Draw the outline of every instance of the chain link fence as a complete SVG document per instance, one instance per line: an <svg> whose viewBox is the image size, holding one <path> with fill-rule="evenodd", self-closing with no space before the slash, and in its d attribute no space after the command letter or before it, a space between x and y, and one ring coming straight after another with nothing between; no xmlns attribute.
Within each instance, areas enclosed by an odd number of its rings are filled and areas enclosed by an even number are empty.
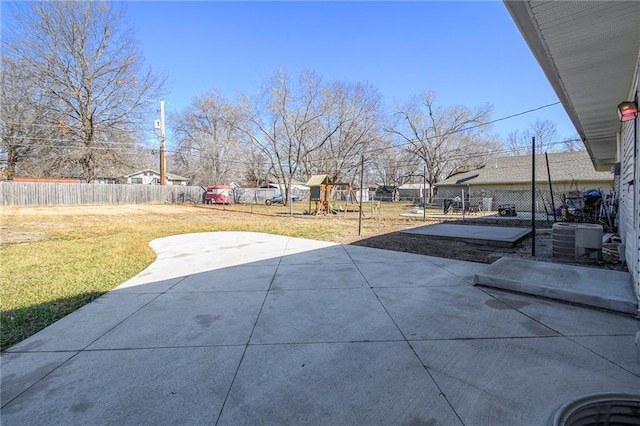
<svg viewBox="0 0 640 426"><path fill-rule="evenodd" d="M531 218L534 213L537 220L585 222L602 224L607 229L614 229L617 212L617 205L614 195L595 189L580 191L576 190L564 192L560 191L552 193L548 188L538 187L532 200L531 190L517 189L489 189L475 190L468 188L439 188L437 197L425 205L431 210L439 210L443 214L467 213L472 214L482 213L505 217ZM423 197L408 197L399 201L409 202L418 207L422 207L424 202Z"/></svg>

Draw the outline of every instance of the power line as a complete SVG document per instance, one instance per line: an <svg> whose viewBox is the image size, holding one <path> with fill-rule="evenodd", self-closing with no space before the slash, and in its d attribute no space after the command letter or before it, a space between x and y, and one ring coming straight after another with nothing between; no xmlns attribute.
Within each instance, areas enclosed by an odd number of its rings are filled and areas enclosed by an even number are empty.
<svg viewBox="0 0 640 426"><path fill-rule="evenodd" d="M502 148L494 150L480 153L469 154L465 153L451 155L446 159L454 161L464 159L490 157L497 158L500 154L507 156L515 150L511 148ZM210 156L177 150L168 150L167 152L177 153L183 155L187 155L193 157L205 159L210 159ZM569 139L554 142L550 142L544 145L549 147L553 146L564 145L568 143L581 142L579 139ZM416 158L408 160L400 160L395 163L400 166L408 166L421 163L421 160ZM344 157L321 157L309 159L309 163L336 160L342 159ZM242 165L246 165L252 161L241 161L228 158L224 160L219 160L228 163ZM273 163L267 161L263 163L252 163L257 166L268 166ZM527 145L513 147L516 149L526 149L531 147ZM196 147L191 147L189 151L202 151Z"/></svg>
<svg viewBox="0 0 640 426"><path fill-rule="evenodd" d="M67 145L74 142L68 139L56 138L18 137L9 137L8 139L21 141L28 140L43 142L56 142L61 144L28 144L32 147L44 148L79 149L102 150L113 150L127 148L138 148L150 151L154 149L135 141L127 142L108 142L109 146L97 146ZM444 133L440 137L448 136L453 134L466 132L472 129L490 125L494 123L506 120L560 104L560 102L554 102L493 120ZM503 148L486 152L470 154L464 153L450 155L447 160L456 161L461 159L478 158L507 154L519 149L526 150L530 146L524 145L511 148ZM365 149L357 152L358 156L364 154L372 155L390 150L405 149L404 147L413 143L409 141L384 147L377 147L369 150ZM344 156L330 156L328 157L310 158L308 162L319 162L337 160L342 160ZM410 166L420 163L420 159L413 158L395 163L401 166ZM59 125L53 124L41 124L34 123L25 125L59 130ZM547 143L546 146L551 146L582 141L571 139ZM166 151L201 158L208 158L208 157L178 150L168 150ZM132 132L122 129L110 129L107 133L112 132L130 135ZM224 162L245 165L251 161L243 161L228 159ZM263 163L253 163L257 166L269 167L273 164L271 160ZM202 151L196 147L191 147L191 150ZM411 153L411 149L406 151L415 156L415 152Z"/></svg>
<svg viewBox="0 0 640 426"><path fill-rule="evenodd" d="M540 110L553 106L560 104L559 100L558 102L548 104L520 112L493 120L483 123L481 123L463 128L446 132L438 136L440 138L454 134L459 133L463 133L469 130L490 125L495 123L531 113ZM407 145L412 144L411 140L403 143L393 145L393 147L400 147ZM384 150L392 148L392 147L386 147L388 148L383 148Z"/></svg>

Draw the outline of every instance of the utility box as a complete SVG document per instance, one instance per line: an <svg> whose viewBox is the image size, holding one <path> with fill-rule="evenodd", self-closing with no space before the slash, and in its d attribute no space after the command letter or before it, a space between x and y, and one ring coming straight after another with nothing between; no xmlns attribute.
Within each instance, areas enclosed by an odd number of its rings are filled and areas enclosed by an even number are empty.
<svg viewBox="0 0 640 426"><path fill-rule="evenodd" d="M575 234L575 259L581 261L602 260L602 241L603 229L602 225L581 223L576 225Z"/></svg>

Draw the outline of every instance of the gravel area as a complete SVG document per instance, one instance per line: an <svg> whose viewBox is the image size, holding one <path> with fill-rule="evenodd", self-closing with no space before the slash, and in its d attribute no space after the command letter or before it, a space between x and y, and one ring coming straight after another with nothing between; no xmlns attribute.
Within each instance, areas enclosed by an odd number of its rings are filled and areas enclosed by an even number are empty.
<svg viewBox="0 0 640 426"><path fill-rule="evenodd" d="M553 237L550 230L542 230L542 233L536 234L535 256L532 255L532 238L528 237L512 250L505 253L493 253L489 257L495 257L495 260L503 256L514 257L530 260L568 264L580 266L591 267L623 271L628 271L626 264L620 262L617 256L613 256L603 253L602 261L595 261L573 262L561 261L553 257Z"/></svg>

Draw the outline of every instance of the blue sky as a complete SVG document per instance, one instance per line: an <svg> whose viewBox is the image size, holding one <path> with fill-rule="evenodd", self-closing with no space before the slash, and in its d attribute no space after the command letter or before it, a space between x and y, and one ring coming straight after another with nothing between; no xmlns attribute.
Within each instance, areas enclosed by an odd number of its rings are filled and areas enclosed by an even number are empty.
<svg viewBox="0 0 640 426"><path fill-rule="evenodd" d="M280 66L293 76L304 70L315 71L326 81L339 80L370 83L378 88L388 107L428 90L435 92L440 106L464 105L470 107L492 104L494 108L492 118L496 119L555 102L557 98L501 1L482 1L341 2L282 1L234 2L203 1L183 2L155 1L125 2L127 18L136 30L141 49L149 66L170 78L165 101L168 114L184 108L197 96L214 89L233 100L238 93L256 94L264 80ZM522 129L538 118L556 122L560 137L571 137L576 133L560 104L546 109L494 124L494 132L503 137L513 130Z"/></svg>

